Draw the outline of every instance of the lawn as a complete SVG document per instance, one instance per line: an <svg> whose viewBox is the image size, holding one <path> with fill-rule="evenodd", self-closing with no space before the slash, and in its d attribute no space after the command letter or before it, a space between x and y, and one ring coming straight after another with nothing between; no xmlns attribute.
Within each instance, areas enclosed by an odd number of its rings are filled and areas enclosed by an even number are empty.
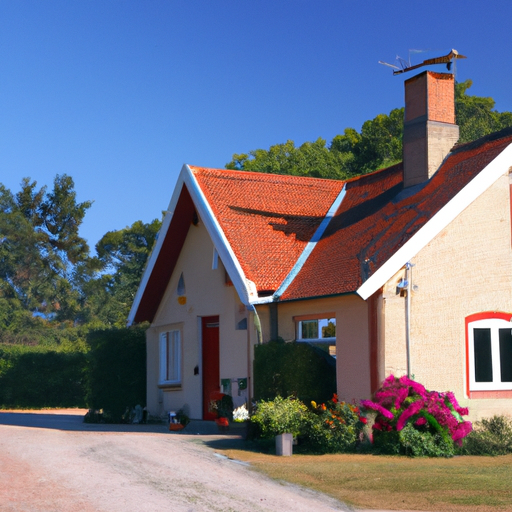
<svg viewBox="0 0 512 512"><path fill-rule="evenodd" d="M301 485L327 494L356 508L399 510L477 512L493 510L500 511L512 511L512 455L496 457L483 457L465 456L448 459L416 458L346 454L312 456L308 455L294 455L290 457L281 457L239 449L223 449L223 453L230 458L249 462L256 469L273 478Z"/></svg>

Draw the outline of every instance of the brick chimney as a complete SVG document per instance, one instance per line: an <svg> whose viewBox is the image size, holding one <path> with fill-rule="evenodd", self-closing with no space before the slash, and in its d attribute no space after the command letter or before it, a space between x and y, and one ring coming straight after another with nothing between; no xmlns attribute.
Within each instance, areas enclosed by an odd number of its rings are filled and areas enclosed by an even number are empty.
<svg viewBox="0 0 512 512"><path fill-rule="evenodd" d="M426 181L432 177L459 138L459 128L455 123L455 84L453 74L426 71L405 81L405 110L403 144L404 187L412 186Z"/></svg>

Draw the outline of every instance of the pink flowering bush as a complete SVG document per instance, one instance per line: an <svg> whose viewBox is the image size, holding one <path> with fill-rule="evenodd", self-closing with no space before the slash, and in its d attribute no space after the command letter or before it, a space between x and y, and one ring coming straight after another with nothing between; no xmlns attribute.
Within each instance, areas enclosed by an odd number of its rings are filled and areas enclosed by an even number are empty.
<svg viewBox="0 0 512 512"><path fill-rule="evenodd" d="M424 386L410 379L406 376L399 378L390 375L375 394L373 401L361 400L361 406L368 411L373 411L377 413L373 427L374 446L379 451L387 453L403 453L416 456L422 455L431 456L453 456L455 445L462 445L462 439L472 431L472 424L461 417L468 414L467 408L461 408L452 392L443 393L426 390Z"/></svg>

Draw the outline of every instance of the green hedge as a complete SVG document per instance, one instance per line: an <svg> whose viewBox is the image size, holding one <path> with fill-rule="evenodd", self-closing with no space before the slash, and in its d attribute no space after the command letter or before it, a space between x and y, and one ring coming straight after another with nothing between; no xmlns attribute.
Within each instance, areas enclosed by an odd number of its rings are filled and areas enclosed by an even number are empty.
<svg viewBox="0 0 512 512"><path fill-rule="evenodd" d="M87 343L74 339L66 339L50 345L0 344L0 408L30 409L76 407L85 407L104 411L103 420L116 422L121 421L127 407L133 407L138 404L145 406L146 388L146 361L145 332L143 327L126 329L111 329L90 331L87 336Z"/></svg>
<svg viewBox="0 0 512 512"><path fill-rule="evenodd" d="M141 327L136 328L99 330L90 332L87 339L90 347L87 366L87 388L86 401L89 408L95 410L103 410L103 420L109 422L121 422L126 420L124 414L127 408L132 408L137 405L145 406L146 400L146 359L145 328Z"/></svg>
<svg viewBox="0 0 512 512"><path fill-rule="evenodd" d="M0 345L0 405L4 408L34 408L57 407L85 407L85 397L84 376L86 361L86 355L80 351L71 351L40 346L12 345Z"/></svg>
<svg viewBox="0 0 512 512"><path fill-rule="evenodd" d="M307 404L314 400L321 402L328 401L336 391L336 370L335 359L324 351L306 343L286 343L282 341L272 341L255 347L254 372L254 392L256 400L271 400L279 396L284 397L295 396Z"/></svg>

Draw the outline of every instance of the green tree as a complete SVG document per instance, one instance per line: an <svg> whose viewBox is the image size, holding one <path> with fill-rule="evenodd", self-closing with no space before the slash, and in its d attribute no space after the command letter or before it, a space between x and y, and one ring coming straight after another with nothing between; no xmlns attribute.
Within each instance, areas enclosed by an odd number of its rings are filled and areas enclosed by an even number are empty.
<svg viewBox="0 0 512 512"><path fill-rule="evenodd" d="M0 297L1 317L12 319L20 308L24 310L26 314L17 316L27 318L27 312L55 317L61 320L73 320L79 307L80 292L73 284L77 266L89 258L89 249L85 240L79 236L79 228L87 211L92 203L88 201L77 203L72 178L66 175L56 175L51 192L45 186L38 190L36 182L26 178L22 180L20 192L14 195L0 184Z"/></svg>
<svg viewBox="0 0 512 512"><path fill-rule="evenodd" d="M455 92L456 96L456 115L457 123L460 128L460 143L469 142L512 125L512 112L504 112L500 113L494 110L495 102L493 98L489 97L470 96L466 93L472 85L472 80L465 80L467 81L456 84Z"/></svg>
<svg viewBox="0 0 512 512"><path fill-rule="evenodd" d="M392 165L402 160L402 146L403 128L404 108L391 110L390 115L380 114L373 119L365 122L362 127L360 141L354 145L353 151L355 156L354 169L354 173L363 174L384 167Z"/></svg>
<svg viewBox="0 0 512 512"><path fill-rule="evenodd" d="M94 262L90 262L88 275L96 275L83 285L88 305L88 321L95 319L101 321L104 325L121 327L125 325L132 304L148 257L150 253L161 225L160 221L156 219L149 223L137 221L129 227L116 231L107 232L96 245L97 257Z"/></svg>
<svg viewBox="0 0 512 512"><path fill-rule="evenodd" d="M248 154L234 154L232 161L227 164L225 168L259 172L339 179L348 178L350 171L350 162L353 156L347 152L331 151L326 145L326 141L320 138L313 142L306 142L298 147L290 140L283 144L277 144L272 146L267 150L260 149L252 151Z"/></svg>

